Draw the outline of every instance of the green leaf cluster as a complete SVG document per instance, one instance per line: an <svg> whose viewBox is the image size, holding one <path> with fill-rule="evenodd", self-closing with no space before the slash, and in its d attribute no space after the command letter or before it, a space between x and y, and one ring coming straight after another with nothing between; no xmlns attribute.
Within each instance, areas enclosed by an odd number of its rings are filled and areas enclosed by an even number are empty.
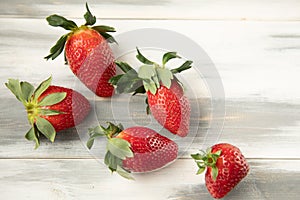
<svg viewBox="0 0 300 200"><path fill-rule="evenodd" d="M207 167L210 167L211 169L213 181L214 179L215 181L218 175L218 169L216 165L217 161L223 151L220 150L214 153L211 152L211 148L208 148L206 152L204 151L200 151L200 153L195 154L191 154L191 156L195 161L199 169L198 168L197 174L200 174L204 172Z"/></svg>
<svg viewBox="0 0 300 200"><path fill-rule="evenodd" d="M36 88L31 84L27 82L20 81L16 79L9 79L7 83L5 83L6 87L15 95L18 100L22 102L27 111L28 120L31 125L30 130L26 133L25 138L28 140L35 142L35 149L39 147L40 143L39 137L42 134L52 142L55 140L56 132L52 124L41 116L51 116L55 115L62 114L62 112L55 110L51 110L45 106L50 106L59 103L65 99L67 94L64 92L53 93L46 96L40 99L40 97L49 87L51 85L52 77L50 77L44 81Z"/></svg>
<svg viewBox="0 0 300 200"><path fill-rule="evenodd" d="M133 179L129 171L123 168L123 161L124 159L133 157L134 155L131 149L131 144L127 141L121 138L116 137L119 133L123 131L123 129L122 125L116 125L112 123L108 123L108 127L106 128L102 126L97 126L94 128L90 128L89 130L89 134L90 138L87 142L87 146L90 150L94 143L94 140L98 137L106 137L107 139L107 143L106 148L107 152L105 156L104 162L112 172L116 172L123 177L129 179Z"/></svg>
<svg viewBox="0 0 300 200"><path fill-rule="evenodd" d="M168 88L172 87L171 86L171 82L173 78L173 74L172 73L169 69L160 67L161 66L155 65L142 65L139 69L138 73L138 77L143 80L143 84L145 89L145 91L149 91L153 94L156 94L158 88L162 85L163 85Z"/></svg>
<svg viewBox="0 0 300 200"><path fill-rule="evenodd" d="M109 80L110 83L116 87L116 92L120 94L123 93L135 93L133 94L140 93L145 93L145 91L143 85L143 81L142 79L138 77L138 73L128 64L124 62L115 61L116 65L124 72L124 74L120 74L113 77Z"/></svg>
<svg viewBox="0 0 300 200"><path fill-rule="evenodd" d="M70 36L76 31L80 29L85 27L94 25L96 22L96 18L91 12L89 8L87 2L86 5L86 13L84 14L85 24L79 28L75 22L67 19L62 16L56 14L48 16L46 19L49 25L55 27L61 27L65 29L70 31L69 33L65 34L59 38L55 45L50 49L50 54L44 57L47 60L51 58L53 60L57 57L63 52L66 42L67 41L69 36ZM96 26L90 27L94 30L98 32L109 42L112 43L114 42L117 43L113 36L108 33L109 32L115 32L115 28L108 26L102 25L100 26ZM65 55L65 60L67 64L67 61L66 57Z"/></svg>
<svg viewBox="0 0 300 200"><path fill-rule="evenodd" d="M88 5L86 2L86 7L87 11L84 15L84 17L86 21L85 25L94 25L96 22L96 17L92 15L92 14L89 9Z"/></svg>
<svg viewBox="0 0 300 200"><path fill-rule="evenodd" d="M174 78L174 74L179 73L190 68L191 68L192 61L187 61L177 68L170 70L165 67L166 63L175 58L182 58L175 52L168 52L163 55L162 60L162 66L150 60L143 55L137 47L137 53L136 57L139 61L143 63L143 65L139 67L138 72L135 70L128 64L124 62L116 61L116 64L124 73L111 78L110 83L115 86L118 93L133 93L133 95L140 93L144 93L149 91L153 94L156 94L158 88L162 85L170 89L172 81Z"/></svg>
<svg viewBox="0 0 300 200"><path fill-rule="evenodd" d="M94 143L94 140L99 137L103 137L104 136L108 138L111 138L115 136L123 130L122 124L116 125L110 122L108 122L108 124L107 128L104 127L100 125L93 128L89 128L88 131L89 139L87 142L87 146L90 150L91 149Z"/></svg>

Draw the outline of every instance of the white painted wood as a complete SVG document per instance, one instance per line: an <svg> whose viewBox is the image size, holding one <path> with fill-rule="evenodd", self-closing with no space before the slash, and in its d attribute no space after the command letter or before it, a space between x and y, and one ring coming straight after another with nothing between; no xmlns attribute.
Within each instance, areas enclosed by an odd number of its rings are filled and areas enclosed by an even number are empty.
<svg viewBox="0 0 300 200"><path fill-rule="evenodd" d="M257 99L260 101L282 101L292 103L299 103L300 95L298 74L300 74L300 60L298 59L300 55L300 22L250 22L196 21L157 21L105 20L101 23L115 26L120 34L131 30L143 28L164 28L170 30L176 31L195 41L205 51L215 64L223 82L226 98L238 98ZM62 29L49 27L45 20L31 19L0 19L0 28L2 40L0 60L4 61L0 70L3 77L2 81L5 81L7 77L11 76L28 79L36 82L52 74L57 84L65 84L71 88L76 80L70 71L67 66L63 65L63 60L62 56L56 60L47 62L42 58L47 55L51 46L55 43L59 36L66 32ZM7 95L7 91L0 94L1 98ZM14 54L18 54L18 59L12 59Z"/></svg>
<svg viewBox="0 0 300 200"><path fill-rule="evenodd" d="M108 200L121 198L125 200L139 199L152 200L152 199L163 200L169 199L173 200L178 199L185 200L212 199L205 188L204 181L204 175L195 175L196 169L195 163L189 159L178 160L167 168L154 172L146 174L134 174L136 181L127 181L115 174L112 175L103 165L92 159L65 159L61 160L53 159L48 160L40 159L9 159L7 160L0 160L0 190L2 199L38 199L42 198L51 200L56 199L99 199ZM274 200L287 199L297 199L300 168L300 161L274 160L249 160L251 166L250 173L225 199L270 199Z"/></svg>
<svg viewBox="0 0 300 200"><path fill-rule="evenodd" d="M111 1L89 1L90 8L97 17L112 19L190 19L213 20L271 20L269 21L299 20L300 16L299 12L300 4L298 0L281 0L277 1L267 0L253 0L249 1L245 0L229 0L225 1L211 0L188 0L184 1L178 0L162 0L156 1L138 0L113 0ZM5 1L1 2L0 11L0 16L35 18L42 18L55 12L68 17L77 18L85 13L84 2L80 0L57 1L41 0L33 0L29 2L25 2L20 0L13 0L11 1Z"/></svg>
<svg viewBox="0 0 300 200"><path fill-rule="evenodd" d="M205 188L203 177L194 175L196 167L188 155L213 142L229 142L239 147L250 163L251 171L245 180L224 199L298 199L298 188L300 177L300 135L300 92L299 88L300 44L300 2L296 0L278 1L265 0L261 1L201 1L193 0L185 1L171 0L151 2L145 1L111 1L89 2L93 14L104 19L97 22L117 27L118 31L115 35L142 28L163 28L181 33L193 40L204 49L213 61L222 79L226 96L226 115L215 119L218 126L224 127L219 135L215 136L216 141L205 141L205 135L216 128L210 126L212 109L207 91L200 93L204 98L190 100L194 107L200 106L200 114L192 112L191 129L199 128L196 133L183 140L176 139L181 148L179 159L171 165L159 171L147 174L135 174L136 182L131 182L110 174L101 161L97 162L93 155L85 148L83 127L93 125L92 117L96 112L101 122L115 120L129 126L133 122L125 116L116 116L111 112L112 108L126 101L124 97L110 101L85 94L96 108L82 126L64 131L58 134L54 144L44 141L38 150L33 150L33 144L24 140L24 135L28 128L26 117L22 107L3 85L8 78L19 78L36 84L52 74L55 84L73 88L78 88L78 82L67 66L63 65L63 58L46 62L43 58L64 30L49 27L44 18L53 13L59 13L82 23L81 16L85 10L82 2L77 0L70 2L38 0L27 2L13 0L0 2L0 99L0 194L3 199L93 199L164 199L178 200L211 199ZM136 124L145 125L152 119L143 115L143 105L129 108ZM193 79L193 73L186 73L190 88L198 84ZM97 142L93 153L100 151L103 147ZM133 103L142 102L142 98L136 98ZM160 130L159 126L155 124L154 129Z"/></svg>
<svg viewBox="0 0 300 200"><path fill-rule="evenodd" d="M205 148L210 144L218 142L229 142L241 148L245 155L249 158L282 158L287 159L300 158L299 149L300 144L299 131L299 115L300 109L299 105L292 105L284 103L253 102L237 101L228 101L226 107L226 114L224 126L220 133L220 136L211 136L215 141L205 141L205 135L214 133L208 127L210 110L204 108L207 104L202 103L201 118L196 118L192 117L191 124L191 130L198 129L197 135L193 132L186 139L174 138L181 148L180 157L189 157L189 154L196 152L201 148ZM100 102L96 111L92 111L91 116L76 129L75 128L57 133L56 142L52 144L45 140L42 140L42 145L37 151L33 150L34 144L24 139L24 135L29 128L25 114L22 110L22 106L17 104L16 100L10 98L9 101L4 101L0 108L8 115L0 115L1 128L0 153L0 158L91 158L96 153L103 154L105 149L105 144L96 143L91 155L85 146L87 128L98 124L91 117L96 113L101 124L104 126L106 121L115 121L122 124L127 127L133 124L128 119L120 116L111 117L110 112L102 112L105 107L110 108L110 103ZM144 109L142 105L139 110L132 110L131 113L138 113L143 119L133 118L138 125L150 125L142 120L148 117L143 115ZM10 112L8 111L13 105L17 109ZM161 126L153 126L154 130L160 130ZM224 119L217 119L221 124ZM142 98L139 104L143 104Z"/></svg>
<svg viewBox="0 0 300 200"><path fill-rule="evenodd" d="M138 28L152 27L176 30L176 26L183 26L182 33L194 40L207 52L214 62L223 82L226 96L226 119L219 141L231 142L243 149L248 157L255 158L299 158L299 151L295 151L299 145L299 104L300 94L298 88L299 55L300 51L298 47L300 30L297 22L250 22L164 21L109 21L104 22L119 27L120 33ZM63 31L49 27L43 20L25 19L0 19L1 40L2 44L0 48L1 70L0 80L3 84L8 78L18 78L36 83L52 74L55 84L74 88L78 82L67 66L63 65L63 58L61 57L54 61L46 61L42 58L48 53L50 47ZM7 115L1 115L1 142L4 147L0 152L1 157L8 158L65 158L72 157L87 158L91 156L78 136L75 128L58 134L57 143L53 144L46 143L37 151L32 151L32 143L24 141L24 135L28 128L27 121L22 106L17 102L4 85L0 85L1 108ZM193 151L201 147L210 121L209 115L211 111L209 105L199 102L202 109L200 118L196 114L192 119L192 128L200 124L199 135L189 149ZM110 101L94 101L93 96L88 96L91 102L95 103L98 109L112 107ZM103 123L113 118L107 109L99 120ZM128 121L120 116L117 120L129 125ZM190 144L180 141L184 145L188 146ZM184 152L184 156L188 156L189 152ZM140 107L141 115L144 107ZM220 118L220 124L225 119ZM260 151L263 147L266 151ZM85 134L82 130L80 134Z"/></svg>

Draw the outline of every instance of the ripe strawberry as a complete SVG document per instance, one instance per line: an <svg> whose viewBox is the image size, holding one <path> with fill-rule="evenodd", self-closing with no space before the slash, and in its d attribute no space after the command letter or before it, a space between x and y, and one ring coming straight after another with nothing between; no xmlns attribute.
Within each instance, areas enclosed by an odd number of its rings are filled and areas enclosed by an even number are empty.
<svg viewBox="0 0 300 200"><path fill-rule="evenodd" d="M177 80L172 80L171 86L169 89L163 85L158 88L156 93L152 94L149 90L147 93L149 107L155 119L161 124L168 130L173 133L183 137L187 135L189 131L190 107L190 105L187 97L183 95L183 91L182 87Z"/></svg>
<svg viewBox="0 0 300 200"><path fill-rule="evenodd" d="M58 26L70 31L70 32L62 36L51 49L49 55L44 58L47 59L54 59L62 52L65 46L65 60L69 64L72 71L87 87L97 95L103 97L110 97L113 93L113 86L107 82L116 74L116 68L114 62L114 56L107 42L115 42L114 38L106 32L115 32L114 28L107 26L97 26L89 27L95 24L97 18L90 13L87 3L86 5L87 11L84 16L86 23L79 27L72 21L68 20L61 16L57 15L52 15L47 18L49 25L56 27Z"/></svg>
<svg viewBox="0 0 300 200"><path fill-rule="evenodd" d="M147 102L150 110L156 120L168 130L172 133L185 138L189 131L190 110L190 104L187 97L184 94L182 85L174 75L191 67L192 61L187 61L178 68L170 70L165 67L165 65L170 59L177 58L181 58L174 52L168 52L163 55L162 66L149 60L142 55L137 48L138 55L136 56L144 65L141 66L137 72L125 62L115 62L125 73L114 77L109 81L116 86L117 93L129 93L134 92L134 94L139 93L147 93Z"/></svg>
<svg viewBox="0 0 300 200"><path fill-rule="evenodd" d="M90 105L87 99L79 93L71 89L58 86L51 86L52 76L39 85L36 89L28 82L19 82L19 80L9 79L6 85L16 97L20 101L23 103L27 113L28 120L31 126L31 128L24 137L29 140L35 141L35 148L38 148L40 144L40 135L42 134L52 142L55 140L56 132L72 127L80 123L86 117L90 110Z"/></svg>
<svg viewBox="0 0 300 200"><path fill-rule="evenodd" d="M195 160L199 168L197 174L201 173L207 168L206 172L205 177L206 186L211 195L215 198L221 198L225 196L229 192L246 176L249 171L249 165L239 149L231 144L224 143L220 143L213 146L206 151L208 152L203 152L196 154L191 155Z"/></svg>
<svg viewBox="0 0 300 200"><path fill-rule="evenodd" d="M115 171L125 178L132 178L129 172L147 172L159 169L176 159L178 154L178 147L176 143L151 129L144 127L132 127L124 130L123 127L109 123L108 129L101 126L98 126L89 130L90 138L87 144L88 148L92 147L94 140L97 136L106 136L108 140L107 147L107 152L105 156L105 163L113 173Z"/></svg>

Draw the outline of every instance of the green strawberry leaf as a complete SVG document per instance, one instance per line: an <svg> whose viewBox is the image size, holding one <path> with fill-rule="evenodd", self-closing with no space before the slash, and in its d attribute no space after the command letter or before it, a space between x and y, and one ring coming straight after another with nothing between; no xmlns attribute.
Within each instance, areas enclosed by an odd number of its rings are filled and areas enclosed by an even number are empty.
<svg viewBox="0 0 300 200"><path fill-rule="evenodd" d="M114 76L111 78L110 78L108 82L114 86L116 86L120 80L124 75L125 74L121 74Z"/></svg>
<svg viewBox="0 0 300 200"><path fill-rule="evenodd" d="M95 138L99 137L100 136L105 136L105 133L104 135L103 130L101 126L98 126L94 128L89 128L88 131L89 136L90 136L88 140L86 146L87 144L88 149L91 149L94 143Z"/></svg>
<svg viewBox="0 0 300 200"><path fill-rule="evenodd" d="M130 171L128 171L118 165L117 166L116 172L121 176L124 178L131 180L135 180L131 175Z"/></svg>
<svg viewBox="0 0 300 200"><path fill-rule="evenodd" d="M43 58L47 60L51 58L53 60L61 54L61 53L64 49L65 44L69 35L69 34L70 33L66 34L60 37L58 41L56 43L50 50L50 54L47 56ZM65 62L67 62L66 55L65 56Z"/></svg>
<svg viewBox="0 0 300 200"><path fill-rule="evenodd" d="M94 140L94 138L89 138L86 145L88 149L91 149L94 143L95 138Z"/></svg>
<svg viewBox="0 0 300 200"><path fill-rule="evenodd" d="M138 94L142 94L146 93L145 89L143 85L142 85L136 89L132 95L134 96L134 95ZM137 84L140 85L140 84L141 83Z"/></svg>
<svg viewBox="0 0 300 200"><path fill-rule="evenodd" d="M23 99L26 100L28 102L32 96L34 91L34 86L27 82L22 82L20 83Z"/></svg>
<svg viewBox="0 0 300 200"><path fill-rule="evenodd" d="M93 27L94 31L95 30L107 40L107 42L111 43L115 43L118 44L114 37L106 32L104 32L98 31L97 27Z"/></svg>
<svg viewBox="0 0 300 200"><path fill-rule="evenodd" d="M130 71L135 71L135 73L137 73L128 63L119 61L115 61L115 64L125 73L129 72Z"/></svg>
<svg viewBox="0 0 300 200"><path fill-rule="evenodd" d="M86 1L86 7L87 11L84 15L84 17L86 21L85 25L94 25L96 22L96 17L92 15L92 14L89 9L88 4Z"/></svg>
<svg viewBox="0 0 300 200"><path fill-rule="evenodd" d="M223 150L219 150L215 152L214 155L219 156L221 155L222 151Z"/></svg>
<svg viewBox="0 0 300 200"><path fill-rule="evenodd" d="M211 175L213 180L216 181L218 174L218 168L216 166L212 166L211 168L212 170L211 171Z"/></svg>
<svg viewBox="0 0 300 200"><path fill-rule="evenodd" d="M121 76L116 85L116 92L119 93L129 93L133 92L142 85L142 80L139 78L134 70L130 71L129 71L125 74Z"/></svg>
<svg viewBox="0 0 300 200"><path fill-rule="evenodd" d="M112 172L116 171L118 166L122 166L122 159L119 158L114 155L109 151L108 150L105 156L104 161L104 162L109 168Z"/></svg>
<svg viewBox="0 0 300 200"><path fill-rule="evenodd" d="M112 138L108 140L107 146L107 150L109 151L115 156L123 160L127 158L128 157L133 157L133 153L129 146L131 146L129 142L123 139L119 138Z"/></svg>
<svg viewBox="0 0 300 200"><path fill-rule="evenodd" d="M48 109L40 109L39 112L40 115L45 116L52 116L62 114L63 114L65 113L60 111Z"/></svg>
<svg viewBox="0 0 300 200"><path fill-rule="evenodd" d="M191 154L191 157L195 160L202 160L203 156L201 154L197 153L198 154Z"/></svg>
<svg viewBox="0 0 300 200"><path fill-rule="evenodd" d="M171 71L169 69L165 68L156 68L157 74L162 84L163 85L169 89L171 86L171 80L173 79L173 75Z"/></svg>
<svg viewBox="0 0 300 200"><path fill-rule="evenodd" d="M126 74L120 74L110 78L109 83L115 86L116 88L116 92L120 94L121 93L129 93L134 92L133 95L137 94L138 93L142 93L142 94L146 92L142 83L142 79L139 78L137 72L128 64L124 62L115 61L116 65Z"/></svg>
<svg viewBox="0 0 300 200"><path fill-rule="evenodd" d="M146 106L146 111L147 115L151 114L150 105L149 107L148 98L147 96L145 100Z"/></svg>
<svg viewBox="0 0 300 200"><path fill-rule="evenodd" d="M115 28L113 27L108 26L104 25L100 25L96 26L93 26L92 29L93 29L99 32L99 33L106 32L116 32Z"/></svg>
<svg viewBox="0 0 300 200"><path fill-rule="evenodd" d="M194 62L189 60L187 61L186 61L179 67L171 70L172 73L174 74L179 73L186 70L191 68L192 66L190 65Z"/></svg>
<svg viewBox="0 0 300 200"><path fill-rule="evenodd" d="M139 68L138 73L138 77L142 79L147 79L151 80L152 78L152 77L156 76L156 72L154 67L151 65L143 65Z"/></svg>
<svg viewBox="0 0 300 200"><path fill-rule="evenodd" d="M53 93L48 95L41 100L38 104L40 106L49 106L54 105L61 102L62 101L66 98L67 94L66 92L56 92L58 93Z"/></svg>
<svg viewBox="0 0 300 200"><path fill-rule="evenodd" d="M125 178L130 180L134 180L134 179L131 175L130 171L126 170L122 167L123 165L123 160L119 158L114 155L109 151L108 150L105 156L104 161L104 162L108 167L111 171L112 173L115 172L116 172L121 176Z"/></svg>
<svg viewBox="0 0 300 200"><path fill-rule="evenodd" d="M155 74L152 78L152 80L155 84L156 88L159 88L160 86L160 81L156 72Z"/></svg>
<svg viewBox="0 0 300 200"><path fill-rule="evenodd" d="M211 152L211 148L209 148L205 151L201 150L200 153L195 154L191 154L191 156L195 161L199 169L198 168L197 174L199 174L203 172L206 168L206 167L210 167L211 169L211 175L213 180L215 181L218 175L218 169L216 164L217 162L217 160L221 154L221 150L218 151L214 153Z"/></svg>
<svg viewBox="0 0 300 200"><path fill-rule="evenodd" d="M116 125L110 122L106 122L108 123L108 127L106 128L105 128L102 126L100 126L101 129L106 136L108 136L108 138L111 138L117 135L122 131L123 131L123 126L120 124Z"/></svg>
<svg viewBox="0 0 300 200"><path fill-rule="evenodd" d="M90 150L91 149L94 143L95 138L100 137L107 136L105 137L110 138L122 131L123 129L122 125L115 125L111 123L110 122L107 128L100 126L100 125L93 128L89 128L88 131L88 133L90 137L87 142L87 146Z"/></svg>
<svg viewBox="0 0 300 200"><path fill-rule="evenodd" d="M55 15L51 15L46 18L47 22L48 20L49 25L56 27L61 27L67 30L70 30L78 28L78 27L75 22L71 21L72 20L67 20L67 19L61 16L54 14Z"/></svg>
<svg viewBox="0 0 300 200"><path fill-rule="evenodd" d="M145 89L145 91L149 91L154 95L156 94L157 90L157 88L155 82L151 80L143 80L143 84Z"/></svg>
<svg viewBox="0 0 300 200"><path fill-rule="evenodd" d="M67 55L66 57L66 52L64 50L64 59L65 63L63 64L67 65L68 64Z"/></svg>
<svg viewBox="0 0 300 200"><path fill-rule="evenodd" d="M26 100L22 97L24 96L22 92L21 86L19 80L15 79L9 79L7 83L5 83L6 87L16 96L16 98L24 104L26 103Z"/></svg>
<svg viewBox="0 0 300 200"><path fill-rule="evenodd" d="M49 121L45 119L40 117L36 117L36 121L35 123L38 130L47 138L52 142L54 142L56 134L56 132L53 126Z"/></svg>
<svg viewBox="0 0 300 200"><path fill-rule="evenodd" d="M164 54L163 57L162 61L163 65L164 65L170 60L174 58L180 58L182 57L178 56L176 52L168 52Z"/></svg>
<svg viewBox="0 0 300 200"><path fill-rule="evenodd" d="M34 127L33 127L26 133L25 138L30 141L34 141L35 143L35 149L36 149L40 146L40 142L38 136L36 135L36 131Z"/></svg>
<svg viewBox="0 0 300 200"><path fill-rule="evenodd" d="M44 81L35 89L34 94L34 101L38 101L37 100L44 91L45 93L45 89L46 91L50 85L52 80L52 76L49 77L49 78Z"/></svg>
<svg viewBox="0 0 300 200"><path fill-rule="evenodd" d="M199 168L196 174L198 175L204 172L206 168L205 166L199 166Z"/></svg>
<svg viewBox="0 0 300 200"><path fill-rule="evenodd" d="M213 158L213 163L214 161L215 163L220 156L222 151L220 150L212 154L211 155L212 160Z"/></svg>
<svg viewBox="0 0 300 200"><path fill-rule="evenodd" d="M142 55L138 48L135 49L137 49L137 53L138 53L136 56L137 59L141 62L148 65L153 65L154 63L154 62L149 60L144 56Z"/></svg>
<svg viewBox="0 0 300 200"><path fill-rule="evenodd" d="M130 157L133 157L134 155L130 147L131 146L129 142L123 139L114 137L116 135L121 132L124 128L121 124L117 125L114 124L110 122L108 122L108 124L107 128L106 128L102 126L97 126L94 128L90 128L88 129L88 133L90 137L88 141L87 142L87 146L89 149L93 146L95 138L101 136L106 136L107 138L107 151L105 155L104 162L112 172L116 172L121 176L128 179L132 179L134 178L130 176L130 172L123 168L123 160Z"/></svg>

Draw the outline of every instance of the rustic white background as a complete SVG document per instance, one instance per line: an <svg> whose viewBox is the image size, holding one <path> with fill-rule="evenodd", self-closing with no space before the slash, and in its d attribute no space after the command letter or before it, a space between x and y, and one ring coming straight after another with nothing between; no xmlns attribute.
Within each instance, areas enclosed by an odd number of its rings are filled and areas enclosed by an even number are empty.
<svg viewBox="0 0 300 200"><path fill-rule="evenodd" d="M191 0L184 1L174 0L149 1L127 0L89 1L90 9L98 18L98 24L107 24L115 27L119 33L141 28L163 28L181 33L192 39L204 49L214 62L223 82L226 99L226 116L218 120L225 123L218 142L228 142L240 147L250 164L250 173L225 199L298 199L298 187L300 180L300 78L300 0L280 0L276 1L266 0L243 1ZM85 147L75 128L59 133L54 144L44 141L39 150L33 150L33 143L25 141L24 136L28 128L24 108L4 86L8 78L17 78L37 84L52 74L55 84L75 88L76 79L67 66L63 65L63 58L48 62L43 59L53 44L64 31L47 25L45 17L56 12L79 23L83 22L81 17L85 11L84 0L62 1L33 0L25 2L20 0L0 1L0 99L1 103L0 128L0 189L1 199L139 199L159 199L184 200L211 199L205 188L203 175L195 176L196 167L189 157L189 152L195 152L203 142L202 132L208 131L211 109L203 99L198 100L202 113L200 118L192 118L192 125L200 125L198 136L187 152L174 163L166 168L152 173L135 175L136 181L132 182L110 174L103 164L95 159ZM95 112L101 112L101 105L109 108L110 101L99 98L88 98L97 106ZM111 120L110 115L103 115L103 120Z"/></svg>

